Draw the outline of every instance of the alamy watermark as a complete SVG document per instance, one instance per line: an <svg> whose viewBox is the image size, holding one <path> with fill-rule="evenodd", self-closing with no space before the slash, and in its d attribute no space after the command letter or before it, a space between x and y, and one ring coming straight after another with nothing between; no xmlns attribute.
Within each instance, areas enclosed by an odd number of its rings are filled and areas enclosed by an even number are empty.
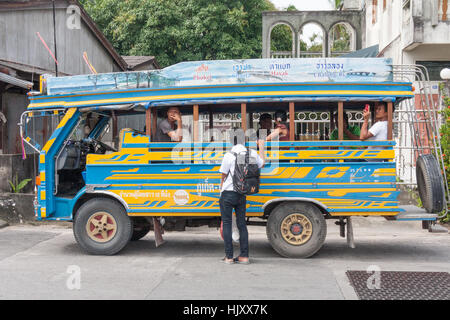
<svg viewBox="0 0 450 320"><path fill-rule="evenodd" d="M66 281L66 285L67 289L72 290L80 290L81 288L81 268L77 265L69 265L67 268L66 273L70 274Z"/></svg>
<svg viewBox="0 0 450 320"><path fill-rule="evenodd" d="M258 140L265 141L267 136L267 130L263 129L258 131L252 128L245 130L239 128L221 131L217 129L207 129L204 133L202 142L191 144L192 139L191 132L187 129L182 129L183 142L174 144L170 158L160 160L169 160L176 164L203 163L216 163L221 160L225 153L229 151L233 144L239 144L244 145L247 143L253 143L252 149L257 149ZM266 157L266 163L269 163L271 168L278 167L278 162L280 154L279 140L275 139L270 142L270 157ZM267 148L265 146L265 155L268 156Z"/></svg>
<svg viewBox="0 0 450 320"><path fill-rule="evenodd" d="M371 274L367 280L366 284L368 289L371 290L377 290L381 289L381 268L377 265L371 265L367 268L366 273Z"/></svg>
<svg viewBox="0 0 450 320"><path fill-rule="evenodd" d="M74 29L78 30L81 29L81 10L79 6L75 5L69 5L66 10L66 13L68 16L66 20L66 27L70 30L74 30Z"/></svg>

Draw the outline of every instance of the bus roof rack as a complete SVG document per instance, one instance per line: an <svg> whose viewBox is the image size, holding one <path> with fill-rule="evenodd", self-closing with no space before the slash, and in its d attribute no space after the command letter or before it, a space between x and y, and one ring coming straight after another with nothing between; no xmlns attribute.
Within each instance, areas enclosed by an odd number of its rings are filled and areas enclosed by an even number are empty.
<svg viewBox="0 0 450 320"><path fill-rule="evenodd" d="M393 81L392 62L390 58L291 58L289 59L252 59L199 61L183 62L158 70L109 73L60 77L49 77L45 79L46 83L43 87L47 91L41 93L50 95L75 93L95 91L113 91L126 89L180 87L233 84L277 83L326 82L333 82L337 83L344 82L386 82Z"/></svg>

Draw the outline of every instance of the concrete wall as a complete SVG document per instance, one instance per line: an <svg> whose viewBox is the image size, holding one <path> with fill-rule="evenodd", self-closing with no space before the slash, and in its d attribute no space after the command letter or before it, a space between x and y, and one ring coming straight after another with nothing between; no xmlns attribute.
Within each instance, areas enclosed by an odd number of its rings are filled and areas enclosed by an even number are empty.
<svg viewBox="0 0 450 320"><path fill-rule="evenodd" d="M355 41L354 50L362 49L362 34L364 27L364 17L361 10L347 10L345 11L279 11L263 12L262 17L263 28L262 33L263 46L262 51L262 58L270 58L270 42L272 29L279 24L284 24L290 27L293 33L293 38L294 42L292 56L299 57L300 49L300 32L305 25L309 23L315 23L322 29L323 35L323 43L326 50L325 56L329 56L329 35L333 27L339 23L345 23L351 26Z"/></svg>
<svg viewBox="0 0 450 320"><path fill-rule="evenodd" d="M34 203L33 205L34 198L34 194L19 194L7 193L1 194L0 192L0 219L5 221L11 224L23 223L28 221L35 221L34 208Z"/></svg>
<svg viewBox="0 0 450 320"><path fill-rule="evenodd" d="M409 51L405 51L403 54L403 63L408 64L414 63L419 60L420 61L450 61L450 42L443 44L427 44L421 45Z"/></svg>
<svg viewBox="0 0 450 320"><path fill-rule="evenodd" d="M19 123L21 114L25 111L26 107L29 103L25 94L6 92L0 95L1 103L1 110L4 114L7 119L7 123L3 126L3 153L21 153L21 144L18 123Z"/></svg>
<svg viewBox="0 0 450 320"><path fill-rule="evenodd" d="M383 9L382 1L378 1L378 5L374 13L372 4L372 0L366 0L365 15L366 26L365 35L366 41L365 46L367 47L378 44L381 51L400 35L402 27L402 21L400 18L402 13L401 0L386 1L386 9ZM374 14L376 17L376 22L373 24Z"/></svg>
<svg viewBox="0 0 450 320"><path fill-rule="evenodd" d="M11 61L54 71L55 63L36 34L38 31L51 50L54 51L53 30L53 17L51 9L26 9L28 10L0 11L0 59ZM72 12L67 13L67 8L57 8L56 13L56 24L58 63L58 71L70 74L86 74L90 72L82 56L85 50L89 58L98 73L121 71L113 58L100 42L88 26L80 18L80 29L68 29L67 23L71 16Z"/></svg>
<svg viewBox="0 0 450 320"><path fill-rule="evenodd" d="M377 1L378 5L375 9L372 0L366 0L365 12L366 22L366 47L377 44L379 44L381 55L385 57L392 57L394 64L405 64L414 63L418 60L450 60L450 52L447 45L450 44L450 20L441 20L443 14L439 15L439 7L433 7L433 1L437 3L439 2L428 0L411 0L408 2L401 0L386 1L386 8L383 8L383 1ZM374 14L377 20L373 23ZM442 7L442 0L439 3Z"/></svg>
<svg viewBox="0 0 450 320"><path fill-rule="evenodd" d="M27 159L23 160L20 154L14 155L0 155L0 193L5 192L10 192L12 191L8 181L9 180L14 181L16 174L19 182L26 178L30 178L33 180L20 192L33 192L34 190L35 178L37 175L38 168L37 163L38 159L37 155L27 155Z"/></svg>

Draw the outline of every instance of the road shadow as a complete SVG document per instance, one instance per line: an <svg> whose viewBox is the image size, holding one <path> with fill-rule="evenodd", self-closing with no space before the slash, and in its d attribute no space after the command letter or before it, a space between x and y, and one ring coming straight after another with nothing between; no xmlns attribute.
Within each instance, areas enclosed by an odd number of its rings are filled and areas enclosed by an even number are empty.
<svg viewBox="0 0 450 320"><path fill-rule="evenodd" d="M435 244L412 243L407 241L395 242L381 241L357 241L354 249L348 247L344 239L327 239L322 248L313 256L308 259L320 260L373 262L380 261L403 262L439 262L448 263L450 256L446 247ZM220 238L214 239L192 235L186 235L175 237L165 236L166 243L156 248L153 236L149 235L138 241L131 241L117 256L127 257L138 256L159 257L163 258L174 257L214 258L223 256L224 252L223 242ZM283 258L273 249L268 241L263 239L250 239L249 248L250 256L255 259L276 259ZM64 254L71 255L87 254L74 242L63 247ZM236 256L239 252L239 246L235 244L233 249Z"/></svg>

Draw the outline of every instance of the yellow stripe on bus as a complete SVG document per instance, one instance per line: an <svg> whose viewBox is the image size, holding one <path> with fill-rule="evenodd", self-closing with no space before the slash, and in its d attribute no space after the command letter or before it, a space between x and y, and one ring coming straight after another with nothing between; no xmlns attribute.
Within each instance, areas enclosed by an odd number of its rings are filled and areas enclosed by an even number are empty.
<svg viewBox="0 0 450 320"><path fill-rule="evenodd" d="M360 91L350 90L329 90L325 91L321 90L314 90L310 91L268 91L262 92L258 91L254 92L215 93L182 94L174 95L165 95L125 98L103 99L83 101L81 105L118 103L128 103L136 101L153 101L171 99L184 99L207 98L216 98L256 96L282 96L286 95L301 96L328 95L341 95L345 96L366 95L373 95L380 96L384 95L389 96L407 96L412 97L415 95L410 91L382 91L364 90ZM31 103L27 108L32 108L48 106L64 106L68 107L73 106L77 106L81 104L79 101L75 102L57 101L59 102L45 103Z"/></svg>

